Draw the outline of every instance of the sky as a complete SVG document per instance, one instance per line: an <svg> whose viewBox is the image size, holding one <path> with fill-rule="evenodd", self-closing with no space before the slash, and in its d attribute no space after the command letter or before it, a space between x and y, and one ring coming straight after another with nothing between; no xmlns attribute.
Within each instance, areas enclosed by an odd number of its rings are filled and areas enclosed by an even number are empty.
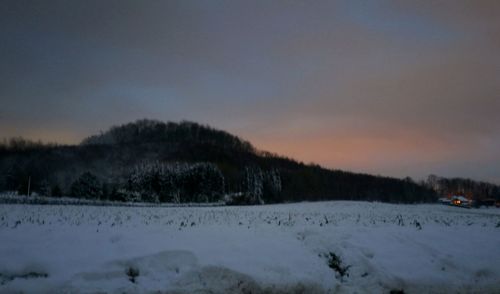
<svg viewBox="0 0 500 294"><path fill-rule="evenodd" d="M78 143L85 137L115 125L146 118L168 121L190 120L228 131L252 142L257 148L288 156L307 163L314 162L329 168L391 176L421 179L431 174L491 181L500 184L500 1L279 1L217 1L178 1L80 0L42 1L2 0L0 4L0 138L19 136L37 140L64 143Z"/></svg>

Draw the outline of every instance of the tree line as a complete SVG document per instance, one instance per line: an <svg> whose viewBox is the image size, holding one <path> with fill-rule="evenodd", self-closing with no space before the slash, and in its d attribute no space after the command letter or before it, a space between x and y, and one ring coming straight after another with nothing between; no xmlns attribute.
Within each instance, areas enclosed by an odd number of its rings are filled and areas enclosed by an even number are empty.
<svg viewBox="0 0 500 294"><path fill-rule="evenodd" d="M442 197L460 196L464 196L470 199L480 201L488 199L493 199L500 200L500 187L494 184L485 182L462 178L445 178L430 174L423 184L424 185L433 190Z"/></svg>
<svg viewBox="0 0 500 294"><path fill-rule="evenodd" d="M19 139L13 143L5 141L0 146L0 191L17 191L21 194L26 194L29 177L32 191L44 195L131 201L172 202L203 202L224 201L236 204L278 203L300 201L335 200L363 200L405 203L431 202L436 200L437 194L430 186L416 183L410 179L400 179L326 169L317 165L306 164L274 154L257 150L248 142L226 132L192 122L168 123L152 120L141 120L112 128L107 131L85 139L78 145L35 144Z"/></svg>

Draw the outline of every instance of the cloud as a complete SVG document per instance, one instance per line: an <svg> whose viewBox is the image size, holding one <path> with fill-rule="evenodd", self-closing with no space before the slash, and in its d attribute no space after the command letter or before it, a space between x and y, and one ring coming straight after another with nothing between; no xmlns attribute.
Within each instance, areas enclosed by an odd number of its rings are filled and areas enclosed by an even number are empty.
<svg viewBox="0 0 500 294"><path fill-rule="evenodd" d="M73 2L5 1L0 4L0 64L0 103L2 111L0 130L3 136L21 135L36 138L72 142L115 124L146 117L168 120L190 119L231 131L251 139L261 148L326 165L385 174L419 176L436 170L445 174L458 174L479 178L498 178L500 157L494 150L500 139L500 78L499 69L500 11L497 1L362 2L342 1L291 2L287 1L215 1L210 3L185 1L95 1Z"/></svg>

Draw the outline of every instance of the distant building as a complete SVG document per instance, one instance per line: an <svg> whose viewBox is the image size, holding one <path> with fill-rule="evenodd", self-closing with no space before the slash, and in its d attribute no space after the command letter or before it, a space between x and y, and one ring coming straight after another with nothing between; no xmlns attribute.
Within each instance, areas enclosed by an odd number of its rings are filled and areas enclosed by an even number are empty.
<svg viewBox="0 0 500 294"><path fill-rule="evenodd" d="M471 207L472 205L472 201L467 198L466 198L463 196L462 196L455 195L451 197L451 204L456 206L465 207Z"/></svg>

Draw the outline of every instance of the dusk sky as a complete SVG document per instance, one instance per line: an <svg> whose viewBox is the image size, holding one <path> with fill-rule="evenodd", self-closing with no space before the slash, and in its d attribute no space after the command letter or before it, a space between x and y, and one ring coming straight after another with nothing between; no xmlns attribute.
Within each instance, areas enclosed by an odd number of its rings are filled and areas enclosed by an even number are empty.
<svg viewBox="0 0 500 294"><path fill-rule="evenodd" d="M0 138L16 136L62 143L78 143L85 137L115 125L146 118L168 121L190 120L228 131L250 141L258 148L332 168L400 177L409 176L420 179L432 173L444 176L458 176L500 183L500 1L146 1L36 1L4 0L0 2Z"/></svg>

